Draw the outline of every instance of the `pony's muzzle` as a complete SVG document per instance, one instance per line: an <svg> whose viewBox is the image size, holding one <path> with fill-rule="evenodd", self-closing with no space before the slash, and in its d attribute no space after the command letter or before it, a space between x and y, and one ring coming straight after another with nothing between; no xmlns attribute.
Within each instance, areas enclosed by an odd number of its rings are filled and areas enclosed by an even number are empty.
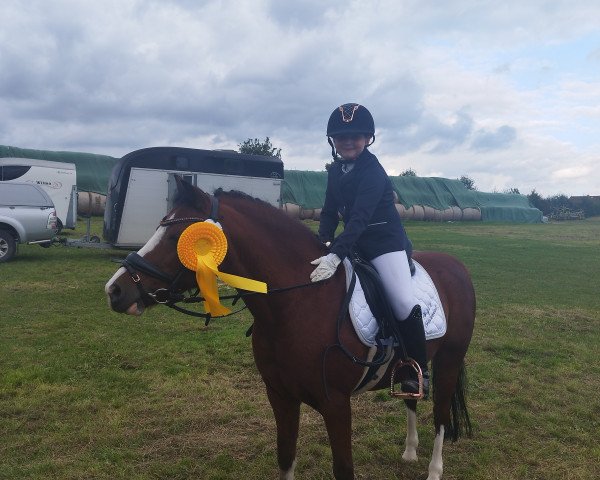
<svg viewBox="0 0 600 480"><path fill-rule="evenodd" d="M124 313L132 315L141 315L144 309L140 299L132 299L127 296L116 282L106 285L105 291L107 295L110 308L117 313Z"/></svg>

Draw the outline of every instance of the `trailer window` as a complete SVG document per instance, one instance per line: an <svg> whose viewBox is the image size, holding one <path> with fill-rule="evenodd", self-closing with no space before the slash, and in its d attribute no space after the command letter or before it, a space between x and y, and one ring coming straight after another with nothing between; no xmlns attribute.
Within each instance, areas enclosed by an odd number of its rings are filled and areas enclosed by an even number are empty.
<svg viewBox="0 0 600 480"><path fill-rule="evenodd" d="M4 181L13 180L21 177L30 170L31 166L9 165L4 166L0 167L1 170L0 175L0 179Z"/></svg>

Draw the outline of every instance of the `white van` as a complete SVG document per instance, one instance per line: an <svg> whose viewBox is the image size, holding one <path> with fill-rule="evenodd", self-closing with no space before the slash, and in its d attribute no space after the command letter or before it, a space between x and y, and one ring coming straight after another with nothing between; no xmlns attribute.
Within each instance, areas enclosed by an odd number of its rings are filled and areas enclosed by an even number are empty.
<svg viewBox="0 0 600 480"><path fill-rule="evenodd" d="M54 203L58 219L57 227L59 231L63 228L75 229L77 217L77 195L76 168L75 164L34 159L9 157L0 159L0 181L37 184L45 190Z"/></svg>

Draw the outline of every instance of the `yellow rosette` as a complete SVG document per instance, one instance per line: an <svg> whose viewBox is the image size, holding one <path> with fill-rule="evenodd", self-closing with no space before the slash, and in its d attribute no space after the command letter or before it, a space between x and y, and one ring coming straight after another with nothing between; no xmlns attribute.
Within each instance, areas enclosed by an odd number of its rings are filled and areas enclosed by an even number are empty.
<svg viewBox="0 0 600 480"><path fill-rule="evenodd" d="M216 281L217 277L229 285L240 289L262 293L268 292L266 283L218 271L218 266L223 260L227 252L227 240L221 229L215 224L208 222L199 222L191 225L183 231L178 241L177 252L180 260L185 267L196 272L196 278L201 292L205 300L204 305L206 312L214 316L228 315L231 311L220 303Z"/></svg>

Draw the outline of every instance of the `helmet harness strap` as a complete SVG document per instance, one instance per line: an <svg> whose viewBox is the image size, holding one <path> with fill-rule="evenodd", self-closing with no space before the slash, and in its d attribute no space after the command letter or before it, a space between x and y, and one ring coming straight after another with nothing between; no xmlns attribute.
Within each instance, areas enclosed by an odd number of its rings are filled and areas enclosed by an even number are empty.
<svg viewBox="0 0 600 480"><path fill-rule="evenodd" d="M344 161L343 161L340 156L336 152L334 144L331 137L329 135L327 138L332 150L332 157L334 161L340 161L343 163L348 163ZM365 146L367 147L371 146L375 141L375 135L374 133L371 137L371 141Z"/></svg>
<svg viewBox="0 0 600 480"><path fill-rule="evenodd" d="M328 136L327 138L332 150L332 156L334 161L336 161L338 160L338 156L336 152L335 147L333 143L332 138Z"/></svg>

